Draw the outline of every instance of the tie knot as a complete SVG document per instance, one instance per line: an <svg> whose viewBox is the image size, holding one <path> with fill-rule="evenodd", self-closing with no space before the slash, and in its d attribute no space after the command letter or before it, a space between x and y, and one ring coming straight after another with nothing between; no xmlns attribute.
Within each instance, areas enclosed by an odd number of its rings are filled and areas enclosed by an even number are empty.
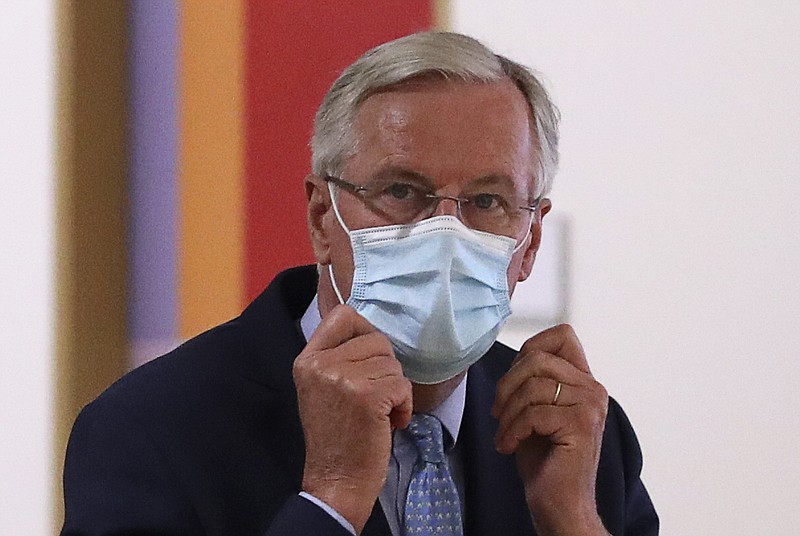
<svg viewBox="0 0 800 536"><path fill-rule="evenodd" d="M426 462L439 463L444 460L444 453L443 432L441 423L437 418L426 414L414 414L407 429L418 450L420 458Z"/></svg>

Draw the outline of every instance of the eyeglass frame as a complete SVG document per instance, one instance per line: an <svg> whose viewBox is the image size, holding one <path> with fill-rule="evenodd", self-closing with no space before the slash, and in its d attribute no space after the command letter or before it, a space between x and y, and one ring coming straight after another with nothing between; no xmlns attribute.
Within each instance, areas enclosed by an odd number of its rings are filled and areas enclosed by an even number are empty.
<svg viewBox="0 0 800 536"><path fill-rule="evenodd" d="M337 187L341 187L352 194L370 191L368 187L352 183L338 176L327 174L322 179L327 183L331 183ZM461 204L472 202L469 198L437 194L435 193L425 193L426 198L436 200L432 205L433 209L432 215L442 200L450 200L456 203L459 219L461 216ZM529 211L532 215L536 213L544 196L539 196L533 200L531 205L520 205L513 208ZM368 206L363 197L357 196ZM375 211L375 207L370 207L371 210Z"/></svg>

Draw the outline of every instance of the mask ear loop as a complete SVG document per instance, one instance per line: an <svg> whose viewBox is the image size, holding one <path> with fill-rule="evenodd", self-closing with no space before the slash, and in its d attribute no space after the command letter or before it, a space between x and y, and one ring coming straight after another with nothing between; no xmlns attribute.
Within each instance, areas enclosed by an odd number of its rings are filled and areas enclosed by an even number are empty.
<svg viewBox="0 0 800 536"><path fill-rule="evenodd" d="M336 217L341 226L349 236L351 232L344 222L339 210L338 207L335 195L334 185L330 182L327 183L332 206Z"/></svg>
<svg viewBox="0 0 800 536"><path fill-rule="evenodd" d="M338 209L334 191L334 187L332 183L328 182L327 184L331 200L331 204L333 208L336 217L343 230L350 236L351 232L345 224L341 215ZM332 264L327 265L330 280L335 293L340 304L345 304L345 302L336 281L333 271Z"/></svg>
<svg viewBox="0 0 800 536"><path fill-rule="evenodd" d="M527 241L531 234L531 226L529 225L527 229L527 232L522 241L513 249L512 254L512 255L517 253Z"/></svg>
<svg viewBox="0 0 800 536"><path fill-rule="evenodd" d="M527 226L527 230L526 234L520 243L516 245L512 252L512 255L517 253L522 247L526 242L531 235L532 231L533 221L534 214L538 211L538 205L535 211L530 213L530 218L529 222Z"/></svg>
<svg viewBox="0 0 800 536"><path fill-rule="evenodd" d="M340 304L346 304L336 282L335 278L333 273L332 264L328 264L328 269L329 277L331 281L334 291Z"/></svg>

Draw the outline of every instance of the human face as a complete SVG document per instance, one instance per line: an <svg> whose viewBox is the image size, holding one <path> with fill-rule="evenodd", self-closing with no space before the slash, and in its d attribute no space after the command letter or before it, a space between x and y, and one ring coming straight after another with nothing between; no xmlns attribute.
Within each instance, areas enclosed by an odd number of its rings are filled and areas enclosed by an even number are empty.
<svg viewBox="0 0 800 536"><path fill-rule="evenodd" d="M535 182L535 143L530 124L530 113L524 97L510 80L486 84L422 80L405 84L371 96L363 102L356 116L353 129L357 142L356 151L345 163L341 176L352 183L363 184L390 169L404 170L427 179L439 195L457 196L485 180L499 181L525 199L531 199ZM346 299L352 283L353 261L349 238L332 211L328 191L321 178L311 176L306 185L309 201L309 225L317 262L322 265L332 264L339 288ZM514 255L508 269L509 290L529 276L540 241L541 218L550 208L546 199L532 218L530 236L524 228L516 238L527 242ZM344 193L337 196L339 209L350 230L385 225L383 220L352 196ZM319 291L321 311L323 315L337 303L326 272L322 272ZM445 200L439 204L436 215L457 213L456 202Z"/></svg>

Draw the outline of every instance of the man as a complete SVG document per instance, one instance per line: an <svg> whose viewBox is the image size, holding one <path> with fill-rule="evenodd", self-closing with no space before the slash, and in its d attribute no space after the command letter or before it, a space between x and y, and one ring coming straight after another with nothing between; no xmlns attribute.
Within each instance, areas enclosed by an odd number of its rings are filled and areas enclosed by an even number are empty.
<svg viewBox="0 0 800 536"><path fill-rule="evenodd" d="M593 377L574 331L563 325L531 337L518 353L495 342L515 285L530 275L541 238L541 222L552 206L547 198L557 163L557 113L541 85L527 69L495 54L467 36L436 32L416 34L375 48L350 66L327 93L315 120L312 173L305 181L310 235L318 266L285 271L237 318L194 339L167 355L134 371L84 409L72 430L65 471L66 516L63 534L316 534L345 535L464 534L470 535L657 534L659 522L639 477L642 459L635 436L623 412Z"/></svg>

